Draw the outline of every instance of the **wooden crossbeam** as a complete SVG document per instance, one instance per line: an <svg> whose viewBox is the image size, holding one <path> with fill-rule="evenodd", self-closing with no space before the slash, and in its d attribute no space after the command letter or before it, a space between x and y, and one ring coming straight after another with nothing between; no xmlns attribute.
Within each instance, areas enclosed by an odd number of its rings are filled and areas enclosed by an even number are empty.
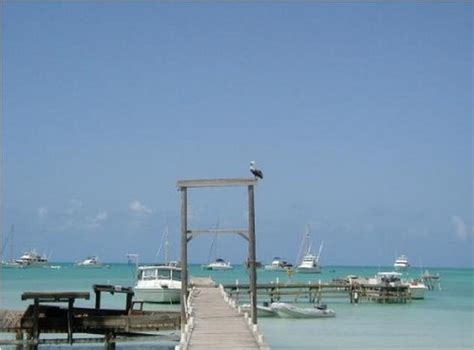
<svg viewBox="0 0 474 350"><path fill-rule="evenodd" d="M253 178L224 178L220 179L204 179L182 180L177 180L177 188L189 188L210 187L216 187L239 186L253 186L257 184L257 180Z"/></svg>

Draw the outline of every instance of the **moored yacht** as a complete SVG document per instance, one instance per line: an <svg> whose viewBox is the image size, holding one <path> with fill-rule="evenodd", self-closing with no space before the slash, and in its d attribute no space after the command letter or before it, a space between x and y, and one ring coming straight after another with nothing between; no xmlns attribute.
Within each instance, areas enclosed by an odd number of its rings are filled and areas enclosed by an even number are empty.
<svg viewBox="0 0 474 350"><path fill-rule="evenodd" d="M271 264L263 266L265 270L274 271L285 271L292 268L294 266L293 265L282 259L278 257L274 257Z"/></svg>
<svg viewBox="0 0 474 350"><path fill-rule="evenodd" d="M428 288L425 284L418 280L414 280L408 281L402 279L403 274L399 272L392 271L390 272L380 272L373 278L368 279L369 284L377 285L381 284L388 285L392 287L407 286L409 289L411 299L424 299L426 290L428 290Z"/></svg>
<svg viewBox="0 0 474 350"><path fill-rule="evenodd" d="M137 282L134 288L137 300L153 303L180 303L181 287L181 268L169 265L152 265L150 266L142 266L138 267L138 271Z"/></svg>
<svg viewBox="0 0 474 350"><path fill-rule="evenodd" d="M31 250L31 251L26 252L18 259L16 259L14 263L19 265L17 266L21 267L38 267L47 266L49 263L47 258L46 255L40 256L35 250Z"/></svg>
<svg viewBox="0 0 474 350"><path fill-rule="evenodd" d="M202 266L203 269L208 270L228 270L233 269L233 266L229 263L231 262L225 262L223 259L217 258L215 261L209 264L205 265Z"/></svg>
<svg viewBox="0 0 474 350"><path fill-rule="evenodd" d="M394 269L397 271L403 271L407 270L410 266L408 259L405 255L401 255L401 256L397 258L394 264Z"/></svg>
<svg viewBox="0 0 474 350"><path fill-rule="evenodd" d="M99 261L98 257L94 256L90 256L88 257L82 261L77 263L76 266L80 267L95 268L99 268L103 267L103 264Z"/></svg>
<svg viewBox="0 0 474 350"><path fill-rule="evenodd" d="M309 252L308 253L304 255L303 260L302 260L300 265L298 265L297 270L298 273L321 273L321 269L319 265L318 266L319 257L319 253L318 256L317 256Z"/></svg>
<svg viewBox="0 0 474 350"><path fill-rule="evenodd" d="M312 251L312 242L310 236L309 224L306 231L304 235L300 248L299 257L300 255L300 263L297 267L296 271L299 273L321 273L321 268L319 264L319 261L323 245L323 243L320 245L318 254L316 256Z"/></svg>

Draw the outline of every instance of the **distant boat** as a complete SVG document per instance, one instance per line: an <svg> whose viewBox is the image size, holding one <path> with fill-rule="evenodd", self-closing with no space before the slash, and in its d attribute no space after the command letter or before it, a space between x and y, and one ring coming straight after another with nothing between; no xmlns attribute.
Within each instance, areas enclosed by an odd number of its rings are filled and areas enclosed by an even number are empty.
<svg viewBox="0 0 474 350"><path fill-rule="evenodd" d="M181 268L168 265L157 265L153 266L142 266L138 268L138 275L136 284L134 288L135 294L137 299L143 301L153 303L179 303L181 294Z"/></svg>
<svg viewBox="0 0 474 350"><path fill-rule="evenodd" d="M92 268L102 268L103 266L103 264L99 261L98 257L94 256L88 256L87 258L82 261L77 263L76 265L77 267Z"/></svg>
<svg viewBox="0 0 474 350"><path fill-rule="evenodd" d="M233 269L233 266L228 261L224 261L224 259L220 258L218 258L217 239L217 233L216 233L211 244L208 260L209 261L211 260L211 256L214 255L215 257L214 261L204 265L202 265L202 269L207 270L229 270Z"/></svg>
<svg viewBox="0 0 474 350"><path fill-rule="evenodd" d="M374 285L388 285L392 287L405 286L409 287L410 297L413 299L424 299L426 290L429 288L420 280L415 280L407 281L402 279L403 274L399 272L393 271L389 272L379 272L375 277L368 280L368 283Z"/></svg>
<svg viewBox="0 0 474 350"><path fill-rule="evenodd" d="M287 271L287 270L292 268L294 266L293 265L284 260L279 257L274 257L271 263L272 264L266 265L265 264L264 269L268 271Z"/></svg>
<svg viewBox="0 0 474 350"><path fill-rule="evenodd" d="M406 271L410 266L408 259L405 255L401 255L401 256L397 258L394 264L394 269L397 271Z"/></svg>
<svg viewBox="0 0 474 350"><path fill-rule="evenodd" d="M10 257L8 261L6 260L2 260L0 266L6 268L15 268L22 267L22 266L13 260L13 254L12 256L13 247L14 229L14 225L11 225L11 227L9 233L6 237L4 243L2 247L2 254L0 255L4 256L7 244L9 242Z"/></svg>
<svg viewBox="0 0 474 350"><path fill-rule="evenodd" d="M279 317L288 318L320 318L335 317L335 311L331 309L328 309L326 305L318 305L312 308L305 308L297 307L293 305L287 303L278 303L271 303L271 309L277 313Z"/></svg>
<svg viewBox="0 0 474 350"><path fill-rule="evenodd" d="M301 261L296 270L299 273L321 273L321 267L319 266L319 262L321 251L322 251L323 243L320 245L318 254L316 255L312 253L312 242L310 236L310 230L308 225L306 232L303 238L302 243L300 247L300 256L303 251L304 254L300 261Z"/></svg>
<svg viewBox="0 0 474 350"><path fill-rule="evenodd" d="M421 281L427 286L429 290L434 290L437 286L440 291L441 289L441 283L440 285L441 278L439 274L435 274L431 273L427 270L425 270L425 271L421 276Z"/></svg>
<svg viewBox="0 0 474 350"><path fill-rule="evenodd" d="M204 265L201 267L205 270L228 270L233 269L233 267L230 263L223 260L224 259L217 258L215 261L206 265Z"/></svg>
<svg viewBox="0 0 474 350"><path fill-rule="evenodd" d="M48 259L46 255L42 255L42 256L35 251L37 250L32 250L24 253L20 258L15 260L14 263L16 267L39 267L48 266L49 264Z"/></svg>

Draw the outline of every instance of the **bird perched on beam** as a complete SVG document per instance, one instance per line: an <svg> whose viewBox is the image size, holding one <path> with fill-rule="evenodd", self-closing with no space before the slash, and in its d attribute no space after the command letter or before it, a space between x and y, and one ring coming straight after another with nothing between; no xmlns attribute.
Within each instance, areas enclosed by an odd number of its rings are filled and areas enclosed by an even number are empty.
<svg viewBox="0 0 474 350"><path fill-rule="evenodd" d="M263 172L260 170L256 168L255 163L256 165L255 161L251 161L250 164L250 172L257 178L263 179Z"/></svg>

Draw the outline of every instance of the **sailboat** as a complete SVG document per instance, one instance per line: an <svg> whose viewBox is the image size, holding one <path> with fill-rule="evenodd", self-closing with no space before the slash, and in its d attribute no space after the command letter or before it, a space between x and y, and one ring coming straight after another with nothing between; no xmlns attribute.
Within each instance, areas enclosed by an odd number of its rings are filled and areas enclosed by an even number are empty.
<svg viewBox="0 0 474 350"><path fill-rule="evenodd" d="M2 248L1 254L2 258L3 258L7 244L9 242L10 257L8 261L6 260L2 260L0 266L6 268L14 268L21 267L23 266L13 260L12 249L13 251L13 241L14 225L11 225L11 226L8 237L6 238Z"/></svg>
<svg viewBox="0 0 474 350"><path fill-rule="evenodd" d="M299 258L300 263L295 270L299 273L321 273L321 268L319 264L319 261L323 245L322 241L317 255L312 252L312 241L310 237L310 229L308 225L305 233L300 247Z"/></svg>
<svg viewBox="0 0 474 350"><path fill-rule="evenodd" d="M210 250L208 262L210 259L214 248L215 255L216 257L214 261L202 266L203 270L228 270L233 269L233 266L229 263L231 262L225 261L221 258L217 258L218 254L217 253L217 232L212 242Z"/></svg>

